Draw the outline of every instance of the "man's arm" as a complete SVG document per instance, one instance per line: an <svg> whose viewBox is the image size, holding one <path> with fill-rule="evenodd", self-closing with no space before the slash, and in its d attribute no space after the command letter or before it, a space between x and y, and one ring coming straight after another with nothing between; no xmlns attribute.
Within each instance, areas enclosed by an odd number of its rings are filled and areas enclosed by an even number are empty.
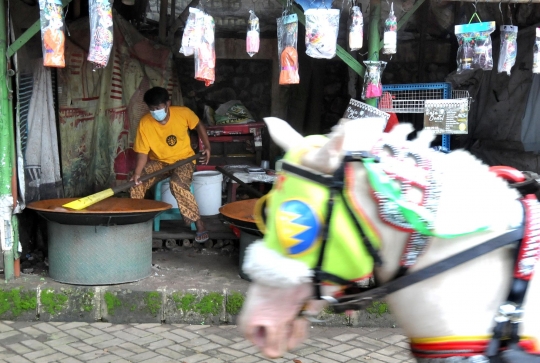
<svg viewBox="0 0 540 363"><path fill-rule="evenodd" d="M211 152L210 142L209 141L206 129L201 121L200 120L195 128L197 132L199 137L202 141L204 145L203 156L199 161L203 164L208 164L210 160Z"/></svg>
<svg viewBox="0 0 540 363"><path fill-rule="evenodd" d="M135 181L136 185L140 184L141 183L139 180L140 177L144 167L145 166L148 159L148 154L138 153L137 154L136 167L133 175L131 179L131 180Z"/></svg>

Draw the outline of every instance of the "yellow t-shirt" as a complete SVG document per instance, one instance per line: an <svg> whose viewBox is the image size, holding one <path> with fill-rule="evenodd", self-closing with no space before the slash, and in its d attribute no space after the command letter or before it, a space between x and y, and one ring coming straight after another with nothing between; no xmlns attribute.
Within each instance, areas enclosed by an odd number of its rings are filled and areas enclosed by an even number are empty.
<svg viewBox="0 0 540 363"><path fill-rule="evenodd" d="M148 154L149 158L171 164L179 160L187 158L195 154L191 146L190 138L188 133L188 129L192 130L197 126L199 119L192 110L186 107L174 106L169 107L170 113L170 118L166 124L162 125L153 118L150 113L142 117L139 124L133 150L138 153Z"/></svg>

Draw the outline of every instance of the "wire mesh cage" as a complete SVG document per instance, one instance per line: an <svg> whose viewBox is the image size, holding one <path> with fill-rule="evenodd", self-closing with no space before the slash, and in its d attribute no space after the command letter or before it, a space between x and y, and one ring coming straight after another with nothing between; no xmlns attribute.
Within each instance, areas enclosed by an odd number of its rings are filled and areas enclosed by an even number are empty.
<svg viewBox="0 0 540 363"><path fill-rule="evenodd" d="M466 98L469 100L469 107L471 99L467 90L451 90L451 83L421 83L419 84L387 85L383 85L383 93L379 101L378 107L381 111L397 113L424 113L424 100L431 100Z"/></svg>

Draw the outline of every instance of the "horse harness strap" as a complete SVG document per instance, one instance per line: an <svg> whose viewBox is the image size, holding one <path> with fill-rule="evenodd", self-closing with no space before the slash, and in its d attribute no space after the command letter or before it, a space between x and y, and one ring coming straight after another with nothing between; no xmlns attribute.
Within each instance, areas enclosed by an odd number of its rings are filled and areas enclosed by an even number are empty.
<svg viewBox="0 0 540 363"><path fill-rule="evenodd" d="M374 246L366 235L364 231L347 202L344 194L345 162L360 162L367 158L373 159L378 162L379 158L367 152L355 152L345 157L344 161L332 176L312 173L308 170L300 168L288 163L283 163L282 167L284 171L290 172L304 178L325 186L329 188L330 194L327 203L327 212L321 235L322 241L317 263L313 270L314 270L313 280L315 288L315 294L317 299L323 299L321 292L321 285L323 281L329 281L344 286L355 286L354 281L350 281L329 273L322 270L322 266L328 239L330 222L332 216L334 204L334 199L337 194L341 194L347 211L359 233L367 250L377 265L382 264L382 260Z"/></svg>

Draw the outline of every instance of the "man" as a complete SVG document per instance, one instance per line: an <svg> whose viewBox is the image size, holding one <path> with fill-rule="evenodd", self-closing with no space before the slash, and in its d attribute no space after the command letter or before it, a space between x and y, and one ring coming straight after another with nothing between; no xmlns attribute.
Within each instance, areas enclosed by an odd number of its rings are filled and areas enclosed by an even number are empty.
<svg viewBox="0 0 540 363"><path fill-rule="evenodd" d="M155 87L148 90L144 96L144 101L151 112L140 119L134 146L134 150L137 154L137 162L132 179L137 183L130 190L130 197L136 199L143 199L147 190L160 180L170 177L170 190L176 201L186 224L195 223L197 228L196 241L202 243L209 239L208 234L200 217L198 205L190 189L194 167L192 163L185 164L163 175L143 182L138 181L141 175L147 175L179 160L187 158L195 154L190 144L189 130L196 130L204 145L203 156L198 160L203 164L207 164L210 159L210 145L205 127L196 115L187 107L172 106L168 91L161 87Z"/></svg>

